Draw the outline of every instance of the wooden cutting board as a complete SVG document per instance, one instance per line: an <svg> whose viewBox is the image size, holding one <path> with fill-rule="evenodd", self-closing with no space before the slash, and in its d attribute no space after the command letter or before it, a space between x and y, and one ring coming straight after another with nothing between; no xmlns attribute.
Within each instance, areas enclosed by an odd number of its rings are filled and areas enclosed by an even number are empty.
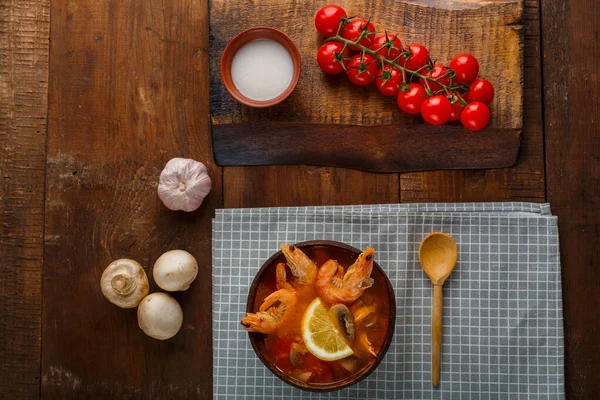
<svg viewBox="0 0 600 400"><path fill-rule="evenodd" d="M456 53L469 52L479 58L480 74L495 85L496 96L490 107L492 118L488 127L477 133L469 132L458 123L436 127L425 124L421 117L408 116L398 109L394 99L382 96L373 85L363 89L351 84L344 75L328 76L321 72L316 63L316 53L322 42L314 27L314 14L326 1L300 0L210 0L210 97L213 147L217 164L225 166L285 164L326 165L381 172L398 172L436 169L491 168L507 167L516 164L520 145L522 123L523 63L522 0L448 0L372 1L342 0L335 2L344 7L348 14L370 18L378 32L398 33L404 44L419 42L428 47L432 58L447 64ZM240 105L231 97L222 84L219 69L221 54L230 40L242 30L259 25L277 28L288 34L298 47L302 58L302 74L297 88L284 103L268 109L253 109Z"/></svg>

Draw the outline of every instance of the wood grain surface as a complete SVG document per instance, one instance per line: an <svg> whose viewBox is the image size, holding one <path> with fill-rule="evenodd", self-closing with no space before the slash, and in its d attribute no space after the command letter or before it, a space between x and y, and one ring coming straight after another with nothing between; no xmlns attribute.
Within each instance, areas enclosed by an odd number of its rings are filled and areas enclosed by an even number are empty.
<svg viewBox="0 0 600 400"><path fill-rule="evenodd" d="M49 137L48 145L43 327L42 392L46 398L212 398L211 249L211 219L222 198L221 170L214 166L209 135L207 53L207 2L194 0L138 0L123 2L92 2L81 0L57 0L52 2L52 28ZM153 263L164 251L185 248L199 261L199 276L188 291L174 294L184 310L183 327L176 337L165 342L146 337L137 324L136 311L119 309L104 299L99 289L99 280L103 270L112 260L125 257L136 259L146 268L153 292L158 290L151 276ZM188 214L166 210L156 195L159 173L171 157L189 157L206 163L213 181L213 190L199 211Z"/></svg>
<svg viewBox="0 0 600 400"><path fill-rule="evenodd" d="M52 1L51 15L49 132L46 140L46 77L48 73L48 1L9 1L0 3L0 297L0 398L212 398L210 259L211 218L215 207L237 207L439 201L550 201L559 219L563 273L567 399L600 398L600 333L595 311L600 307L598 264L600 171L595 162L600 156L598 129L599 111L593 99L600 95L598 64L599 4L592 0L551 1L525 0L523 141L519 165L510 169L416 172L405 174L378 174L338 168L305 166L217 168L212 160L208 110L208 6L206 1L179 0L164 3L155 0L120 2ZM120 310L103 299L98 286L101 271L113 259L129 255L143 264L151 279L152 264L163 251L182 247L194 253L201 265L199 277L188 292L176 294L184 310L183 330L173 339L162 343L145 337L137 326L135 311ZM173 156L188 156L207 163L215 186L200 211L189 214L167 211L155 196L157 177L165 162ZM444 4L471 9L477 1L447 2L440 0L419 0L433 6Z"/></svg>
<svg viewBox="0 0 600 400"><path fill-rule="evenodd" d="M45 179L48 72L49 1L25 1L0 2L0 399L26 399L39 397L40 393L41 312L42 300L41 286L43 255L44 207L44 185Z"/></svg>
<svg viewBox="0 0 600 400"><path fill-rule="evenodd" d="M547 195L554 213L558 216L562 267L563 301L565 332L565 348L566 390L569 399L600 399L600 323L598 315L600 308L600 256L598 252L600 244L600 138L598 125L600 114L597 99L600 95L600 75L599 71L600 49L600 3L596 1L572 0L567 3L542 0L542 14L544 61L543 75L544 79L545 135L547 170Z"/></svg>
<svg viewBox="0 0 600 400"><path fill-rule="evenodd" d="M361 204L378 204L397 203L399 199L399 183L397 174L378 174L346 169L327 167L297 166L269 166L267 167L230 167L224 169L224 206L228 208L249 207L291 206Z"/></svg>
<svg viewBox="0 0 600 400"><path fill-rule="evenodd" d="M541 202L545 201L545 172L541 80L541 62L539 6L538 0L525 0L524 5L525 14L524 25L524 95L523 138L518 164L514 168L489 170L433 171L401 174L401 202L443 202L482 201L526 201Z"/></svg>
<svg viewBox="0 0 600 400"><path fill-rule="evenodd" d="M460 127L449 127L441 132L424 125L406 126L401 133L396 133L397 126L362 127L342 125L333 128L327 124L311 125L309 129L312 136L308 143L299 138L298 132L308 129L306 125L277 122L259 124L215 125L212 129L213 134L221 139L214 142L214 150L217 163L225 165L245 165L249 159L255 165L284 164L306 164L339 166L366 171L383 172L431 170L442 168L497 168L505 166L509 159L513 166L517 161L521 138L519 134L506 132L499 129L489 129L486 134L466 131ZM246 137L242 142L239 137Z"/></svg>
<svg viewBox="0 0 600 400"><path fill-rule="evenodd" d="M473 138L460 124L433 127L425 124L422 119L400 112L394 100L381 95L374 86L359 88L351 84L344 75L330 76L322 73L316 65L315 54L322 41L314 29L314 13L324 4L320 1L264 0L249 2L243 8L235 0L213 0L210 7L211 116L216 163L224 165L304 164L339 166L375 171L408 171L447 168L487 168L513 166L517 159L522 122L523 0L473 1L424 1L394 2L393 13L385 2L348 0L339 2L350 15L362 15L371 19L379 30L398 34L407 43L421 42L429 48L432 58L444 63L460 52L471 52L479 59L481 75L493 81L497 95L491 107L493 117L489 127L478 135L478 145L502 150L493 152L472 153ZM302 75L297 88L283 104L266 109L252 109L238 104L227 92L222 84L219 71L220 56L227 43L240 31L257 25L266 25L285 31L298 46L302 59ZM362 155L363 163L357 164L344 156L360 147L372 150ZM291 145L271 145L276 139ZM278 129L265 129L266 124Z"/></svg>

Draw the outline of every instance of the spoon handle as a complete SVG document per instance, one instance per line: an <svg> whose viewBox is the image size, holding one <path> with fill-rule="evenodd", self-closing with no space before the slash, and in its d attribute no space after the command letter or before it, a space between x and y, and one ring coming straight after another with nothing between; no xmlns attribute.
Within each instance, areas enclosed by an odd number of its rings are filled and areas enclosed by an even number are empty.
<svg viewBox="0 0 600 400"><path fill-rule="evenodd" d="M442 287L441 285L434 285L433 309L432 318L432 382L435 387L438 387L440 382L441 347L442 343L442 311L443 307Z"/></svg>

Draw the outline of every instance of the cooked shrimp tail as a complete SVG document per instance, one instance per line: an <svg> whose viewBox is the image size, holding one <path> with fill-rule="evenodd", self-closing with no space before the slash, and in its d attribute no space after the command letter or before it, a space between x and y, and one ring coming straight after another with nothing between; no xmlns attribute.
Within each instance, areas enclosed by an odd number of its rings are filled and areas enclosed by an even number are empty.
<svg viewBox="0 0 600 400"><path fill-rule="evenodd" d="M294 290L293 286L288 282L287 283L286 272L286 264L284 263L279 263L276 268L276 287L279 289L287 289Z"/></svg>
<svg viewBox="0 0 600 400"><path fill-rule="evenodd" d="M317 285L321 284L326 285L330 285L338 288L342 288L343 284L344 270L342 266L335 260L329 260L322 265L318 272L317 279Z"/></svg>
<svg viewBox="0 0 600 400"><path fill-rule="evenodd" d="M291 290L287 289L279 289L266 297L262 305L260 306L259 311L266 311L278 303L277 307L274 307L277 313L281 314L282 313L295 305L297 301L297 297L295 293Z"/></svg>
<svg viewBox="0 0 600 400"><path fill-rule="evenodd" d="M358 299L362 293L373 285L374 281L370 276L372 272L374 259L374 249L368 247L364 252L359 255L355 263L349 266L344 275L343 268L334 260L329 260L318 269L315 286L320 297L329 304L341 303L350 304Z"/></svg>
<svg viewBox="0 0 600 400"><path fill-rule="evenodd" d="M377 352L373 346L372 345L365 332L364 332L360 335L359 340L359 344L362 348L364 350L374 357L377 357Z"/></svg>
<svg viewBox="0 0 600 400"><path fill-rule="evenodd" d="M295 310L297 301L297 295L293 290L287 289L280 289L268 296L260 307L258 313L249 313L240 321L247 331L254 332L258 332L267 334L272 333L281 325L288 320Z"/></svg>

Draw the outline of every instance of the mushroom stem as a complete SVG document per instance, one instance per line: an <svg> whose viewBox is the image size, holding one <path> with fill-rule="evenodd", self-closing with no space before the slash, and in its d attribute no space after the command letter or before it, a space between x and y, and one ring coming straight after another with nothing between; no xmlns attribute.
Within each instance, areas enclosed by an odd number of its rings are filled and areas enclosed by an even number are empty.
<svg viewBox="0 0 600 400"><path fill-rule="evenodd" d="M133 276L126 274L116 274L111 280L111 285L115 291L119 294L125 296L129 294L134 291L137 286L137 282Z"/></svg>
<svg viewBox="0 0 600 400"><path fill-rule="evenodd" d="M129 259L119 259L112 262L104 271L102 275L100 284L103 295L112 303L122 308L133 308L138 306L140 302L149 293L149 285L146 273L141 265L136 261Z"/></svg>

